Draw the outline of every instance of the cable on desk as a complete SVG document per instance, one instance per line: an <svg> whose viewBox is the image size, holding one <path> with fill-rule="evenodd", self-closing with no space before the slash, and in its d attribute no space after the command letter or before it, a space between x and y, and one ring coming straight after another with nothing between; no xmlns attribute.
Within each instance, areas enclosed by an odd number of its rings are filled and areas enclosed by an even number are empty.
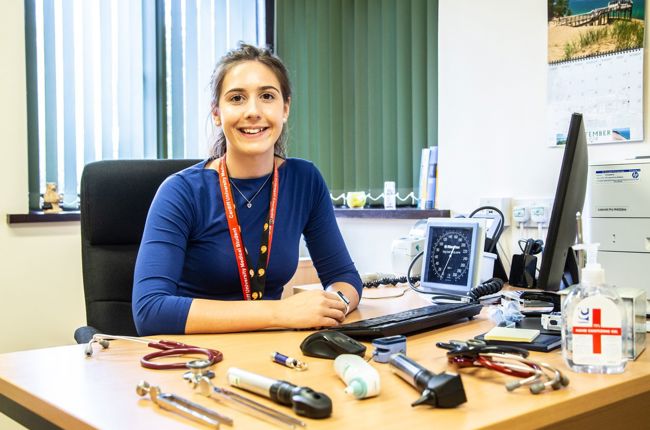
<svg viewBox="0 0 650 430"><path fill-rule="evenodd" d="M419 277L415 281L410 275L412 269L417 260L423 256L424 250L415 256L408 267L406 276L408 286L414 291L421 294L431 294L434 301L437 299L448 300L471 303L479 303L480 297L496 293L503 289L504 281L498 278L492 278L473 288L466 295L444 294L419 289L415 283L419 281Z"/></svg>

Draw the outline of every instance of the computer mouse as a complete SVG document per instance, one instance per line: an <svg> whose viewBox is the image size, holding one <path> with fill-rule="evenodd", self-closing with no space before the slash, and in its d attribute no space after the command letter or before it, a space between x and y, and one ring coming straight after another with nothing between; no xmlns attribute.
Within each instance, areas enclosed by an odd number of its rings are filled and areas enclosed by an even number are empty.
<svg viewBox="0 0 650 430"><path fill-rule="evenodd" d="M302 353L307 356L330 359L335 359L338 355L345 354L353 354L363 357L367 347L347 335L340 332L329 330L323 331L315 332L304 339L300 346Z"/></svg>

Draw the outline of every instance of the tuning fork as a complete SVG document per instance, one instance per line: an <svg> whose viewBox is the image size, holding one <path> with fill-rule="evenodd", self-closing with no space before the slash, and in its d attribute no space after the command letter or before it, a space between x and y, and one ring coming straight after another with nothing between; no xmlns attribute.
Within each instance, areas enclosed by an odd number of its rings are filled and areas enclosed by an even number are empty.
<svg viewBox="0 0 650 430"><path fill-rule="evenodd" d="M152 401L158 406L163 409L173 412L191 420L204 424L219 430L220 424L233 426L233 419L210 409L179 396L169 393L163 393L158 386L152 386L146 381L140 381L136 388L136 393L142 397L148 394Z"/></svg>
<svg viewBox="0 0 650 430"><path fill-rule="evenodd" d="M191 381L200 394L212 398L217 401L221 400L232 403L235 406L239 406L245 412L273 422L273 423L285 425L292 429L297 428L295 426L306 427L305 422L279 411L266 406L256 401L224 388L214 386L208 377L199 377Z"/></svg>

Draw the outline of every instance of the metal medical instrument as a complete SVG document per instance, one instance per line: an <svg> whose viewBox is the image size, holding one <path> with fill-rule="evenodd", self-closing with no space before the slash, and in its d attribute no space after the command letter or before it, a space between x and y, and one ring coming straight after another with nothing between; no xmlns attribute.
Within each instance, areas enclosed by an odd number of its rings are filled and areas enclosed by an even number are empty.
<svg viewBox="0 0 650 430"><path fill-rule="evenodd" d="M272 379L267 377L240 369L232 367L227 370L227 378L230 385L267 397L277 403L284 405L291 406L296 414L310 418L325 418L330 416L332 412L332 403L330 398L326 394L315 391L308 387L300 387L285 381Z"/></svg>
<svg viewBox="0 0 650 430"><path fill-rule="evenodd" d="M435 374L422 366L402 353L398 353L391 356L389 363L393 372L417 389L421 392L421 397L410 405L415 406L425 403L435 407L446 408L450 408L455 407L467 401L460 375L447 373Z"/></svg>
<svg viewBox="0 0 650 430"><path fill-rule="evenodd" d="M448 361L460 367L482 367L522 379L506 382L506 390L511 391L528 384L531 394L538 394L547 389L556 390L569 385L569 379L556 368L546 363L530 360L528 351L517 347L498 345L487 345L484 341L473 339L464 342L452 340L448 343L438 342L436 346L450 350L447 354Z"/></svg>
<svg viewBox="0 0 650 430"><path fill-rule="evenodd" d="M190 370L183 374L183 378L189 382L193 382L198 380L204 377L210 379L215 378L215 373L209 369L212 364L209 360L201 359L193 360L186 363L186 367Z"/></svg>
<svg viewBox="0 0 650 430"><path fill-rule="evenodd" d="M278 352L273 352L271 355L271 360L277 363L293 369L300 370L300 371L307 370L308 366L305 362L299 360L282 354Z"/></svg>
<svg viewBox="0 0 650 430"><path fill-rule="evenodd" d="M469 339L465 341L455 340L450 340L448 343L442 342L435 343L438 347L449 350L448 357L452 357L458 355L474 354L491 352L492 353L503 353L519 355L526 358L529 354L529 351L519 347L504 345L488 345L485 341L478 339Z"/></svg>
<svg viewBox="0 0 650 430"><path fill-rule="evenodd" d="M276 424L285 425L292 429L298 427L307 427L304 422L291 416L268 407L260 403L227 389L215 386L212 383L207 377L201 377L196 380L192 381L193 387L197 389L199 393L216 401L224 401L246 413L271 422Z"/></svg>
<svg viewBox="0 0 650 430"><path fill-rule="evenodd" d="M216 401L224 401L229 402L245 412L273 422L289 426L291 429L297 426L306 427L305 423L291 416L270 408L253 400L226 389L214 386L210 380L212 376L205 372L213 373L209 371L210 363L206 360L195 360L188 363L188 367L192 370L183 375L184 379L191 383L193 388L197 389L199 393Z"/></svg>
<svg viewBox="0 0 650 430"><path fill-rule="evenodd" d="M186 418L217 429L223 424L233 426L233 420L229 417L222 415L215 411L176 395L168 393L162 393L158 386L151 386L147 381L141 381L136 388L136 392L139 396L143 397L148 394L152 401L158 406L164 409L178 414Z"/></svg>
<svg viewBox="0 0 650 430"><path fill-rule="evenodd" d="M141 357L140 362L143 367L157 370L174 369L186 369L188 364L184 362L172 363L153 363L151 360L162 357L171 356L179 356L195 354L205 355L211 365L223 360L223 355L220 351L186 344L174 341L149 339L145 339L136 337L101 334L95 334L86 346L84 352L89 358L93 353L93 344L98 343L104 349L109 348L109 340L123 340L146 344L149 347L160 350Z"/></svg>

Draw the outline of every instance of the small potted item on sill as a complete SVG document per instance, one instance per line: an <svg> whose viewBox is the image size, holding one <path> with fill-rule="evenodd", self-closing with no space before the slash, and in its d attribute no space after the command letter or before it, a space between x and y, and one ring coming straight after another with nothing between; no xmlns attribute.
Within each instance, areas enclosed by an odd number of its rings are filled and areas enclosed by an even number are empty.
<svg viewBox="0 0 650 430"><path fill-rule="evenodd" d="M346 196L346 203L349 208L357 209L361 209L365 206L367 199L367 194L363 191L356 191L354 192L348 192Z"/></svg>
<svg viewBox="0 0 650 430"><path fill-rule="evenodd" d="M60 199L56 183L46 183L46 191L43 198L45 204L43 208L45 213L60 213L62 210L59 203Z"/></svg>

